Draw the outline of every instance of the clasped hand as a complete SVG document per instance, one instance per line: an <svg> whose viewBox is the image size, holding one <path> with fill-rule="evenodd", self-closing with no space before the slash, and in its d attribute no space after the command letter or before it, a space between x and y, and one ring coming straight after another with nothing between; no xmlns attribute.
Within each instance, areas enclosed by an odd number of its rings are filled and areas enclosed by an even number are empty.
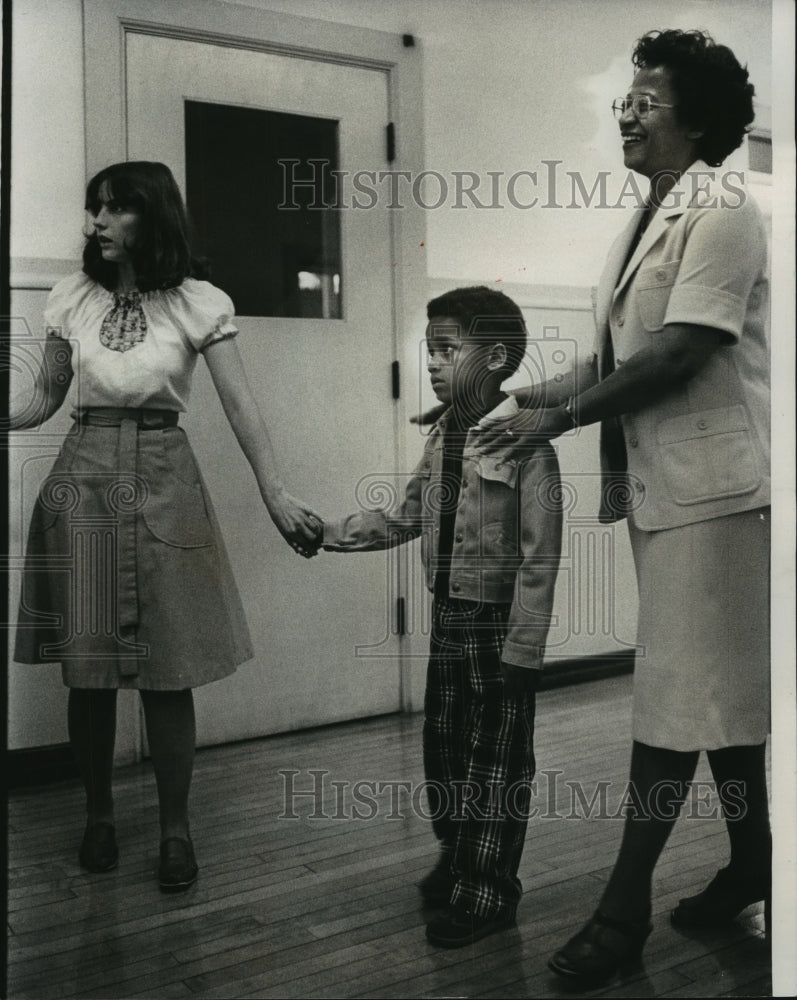
<svg viewBox="0 0 797 1000"><path fill-rule="evenodd" d="M317 554L323 540L323 520L312 508L283 491L276 496L266 501L267 507L273 522L287 542L296 552L306 558L311 558Z"/></svg>

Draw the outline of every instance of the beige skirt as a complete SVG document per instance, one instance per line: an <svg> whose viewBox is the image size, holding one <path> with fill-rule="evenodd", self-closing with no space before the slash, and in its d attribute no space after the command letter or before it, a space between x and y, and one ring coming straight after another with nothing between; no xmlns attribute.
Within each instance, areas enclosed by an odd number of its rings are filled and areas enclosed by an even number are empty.
<svg viewBox="0 0 797 1000"><path fill-rule="evenodd" d="M634 675L633 738L649 745L684 751L763 743L769 731L770 704L769 593L770 508L761 508L663 531L644 532L628 522L639 587L638 649Z"/></svg>
<svg viewBox="0 0 797 1000"><path fill-rule="evenodd" d="M115 426L76 425L65 440L60 453L39 494L29 530L14 659L22 663L61 662L64 683L71 687L176 690L194 687L225 677L253 655L246 620L214 513L184 431L175 426L144 430L128 419Z"/></svg>

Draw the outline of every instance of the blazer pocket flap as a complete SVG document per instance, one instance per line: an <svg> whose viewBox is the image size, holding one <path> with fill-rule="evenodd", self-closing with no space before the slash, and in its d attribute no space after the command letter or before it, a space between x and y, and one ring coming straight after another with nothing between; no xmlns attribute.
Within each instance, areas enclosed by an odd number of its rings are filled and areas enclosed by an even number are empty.
<svg viewBox="0 0 797 1000"><path fill-rule="evenodd" d="M681 259L657 264L640 269L636 281L636 288L640 291L655 288L671 286L674 282L681 264Z"/></svg>
<svg viewBox="0 0 797 1000"><path fill-rule="evenodd" d="M749 423L747 413L743 405L738 404L730 407L700 411L664 420L657 426L657 437L659 444L665 445L700 438L749 430Z"/></svg>

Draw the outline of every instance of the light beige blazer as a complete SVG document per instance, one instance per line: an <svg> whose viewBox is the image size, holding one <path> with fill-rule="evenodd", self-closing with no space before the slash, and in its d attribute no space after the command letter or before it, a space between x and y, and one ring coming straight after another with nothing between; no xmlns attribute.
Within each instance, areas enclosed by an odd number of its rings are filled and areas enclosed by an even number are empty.
<svg viewBox="0 0 797 1000"><path fill-rule="evenodd" d="M767 338L769 314L766 234L760 210L741 185L738 173L727 175L698 161L684 174L657 211L627 265L623 267L643 210L638 209L611 248L595 297L596 331L595 352L599 358L599 376L606 377L600 366L610 336L617 365L652 342L667 324L682 323L715 328L726 333L726 341L695 376L644 408L620 418L628 459L628 478L635 524L644 530L666 529L769 504L769 356ZM601 520L613 520L623 515L603 502ZM610 461L602 448L604 487L609 484Z"/></svg>

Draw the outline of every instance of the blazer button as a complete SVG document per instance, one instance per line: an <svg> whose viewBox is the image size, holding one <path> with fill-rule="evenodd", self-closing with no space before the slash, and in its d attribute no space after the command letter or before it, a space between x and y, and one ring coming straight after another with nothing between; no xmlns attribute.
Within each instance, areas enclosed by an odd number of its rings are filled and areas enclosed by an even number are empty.
<svg viewBox="0 0 797 1000"><path fill-rule="evenodd" d="M464 541L463 540L463 534L461 533L457 533L455 537L455 541L460 542Z"/></svg>
<svg viewBox="0 0 797 1000"><path fill-rule="evenodd" d="M707 429L708 425L708 421L702 419L697 422L697 426L700 430Z"/></svg>
<svg viewBox="0 0 797 1000"><path fill-rule="evenodd" d="M655 274L657 280L662 281L666 279L667 275L666 271L663 269L658 269Z"/></svg>
<svg viewBox="0 0 797 1000"><path fill-rule="evenodd" d="M459 593L461 589L460 585L454 582L451 586L451 590L455 593Z"/></svg>
<svg viewBox="0 0 797 1000"><path fill-rule="evenodd" d="M624 316L621 316L617 317L616 322L617 325L622 327L624 324Z"/></svg>
<svg viewBox="0 0 797 1000"><path fill-rule="evenodd" d="M630 438L629 443L631 447L637 447L639 442L637 437L634 437Z"/></svg>

